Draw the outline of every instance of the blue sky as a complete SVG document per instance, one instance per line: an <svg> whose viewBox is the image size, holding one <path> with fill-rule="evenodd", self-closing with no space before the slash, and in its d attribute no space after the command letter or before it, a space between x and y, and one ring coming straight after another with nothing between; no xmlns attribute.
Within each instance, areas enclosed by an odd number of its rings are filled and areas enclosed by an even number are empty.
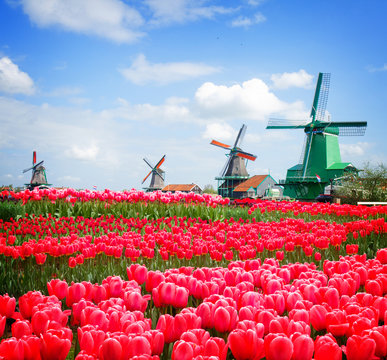
<svg viewBox="0 0 387 360"><path fill-rule="evenodd" d="M232 144L242 124L248 125L242 149L258 156L255 162L249 162L247 168L250 175L270 173L276 180L285 178L286 169L298 163L304 139L303 130L264 130L269 118L308 119L318 72L331 72L331 83L327 109L333 121L369 121L365 137L340 137L342 159L360 167L367 161L387 164L387 148L385 139L387 91L387 1L335 0L320 1L254 0L227 1L197 0L2 0L0 8L0 184L22 185L30 180L30 173L22 174L22 170L30 165L34 149L39 160L44 160L49 182L56 186L121 190L142 187L141 182L149 170L142 157L155 163L165 154L166 183L216 184L215 179L226 160L223 150L209 144L212 139Z"/></svg>

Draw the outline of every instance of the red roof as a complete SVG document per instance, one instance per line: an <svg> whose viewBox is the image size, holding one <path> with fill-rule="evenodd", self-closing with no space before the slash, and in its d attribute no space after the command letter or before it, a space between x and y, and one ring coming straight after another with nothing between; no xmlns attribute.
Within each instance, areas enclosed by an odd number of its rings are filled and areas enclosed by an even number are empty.
<svg viewBox="0 0 387 360"><path fill-rule="evenodd" d="M234 190L234 192L247 192L251 187L256 188L270 175L255 175L237 186Z"/></svg>
<svg viewBox="0 0 387 360"><path fill-rule="evenodd" d="M173 191L188 192L192 191L195 186L198 186L195 184L169 184L162 189L162 191ZM200 190L200 187L199 188Z"/></svg>

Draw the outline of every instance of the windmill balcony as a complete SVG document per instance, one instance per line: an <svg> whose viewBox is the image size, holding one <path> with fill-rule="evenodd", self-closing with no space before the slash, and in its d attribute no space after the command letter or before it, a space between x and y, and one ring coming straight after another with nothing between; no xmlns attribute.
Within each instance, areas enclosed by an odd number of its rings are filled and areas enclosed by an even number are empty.
<svg viewBox="0 0 387 360"><path fill-rule="evenodd" d="M317 183L319 182L316 176L304 176L306 177L300 176L290 176L292 177L287 177L287 179L285 180L281 180L280 179L279 184L292 183L298 183L302 182L313 183Z"/></svg>

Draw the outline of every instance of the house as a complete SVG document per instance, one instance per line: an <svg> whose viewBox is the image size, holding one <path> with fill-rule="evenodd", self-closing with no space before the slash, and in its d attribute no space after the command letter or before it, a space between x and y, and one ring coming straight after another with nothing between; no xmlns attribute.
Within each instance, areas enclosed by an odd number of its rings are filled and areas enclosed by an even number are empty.
<svg viewBox="0 0 387 360"><path fill-rule="evenodd" d="M269 175L256 175L243 182L236 186L233 193L235 199L239 199L248 197L251 198L260 198L275 190L276 194L277 192L279 196L282 196L283 188L275 184L278 183Z"/></svg>
<svg viewBox="0 0 387 360"><path fill-rule="evenodd" d="M186 192L184 193L193 192L198 194L202 194L203 192L203 190L196 184L192 184L170 184L166 186L162 189L162 192L171 192L173 193L178 191L181 192Z"/></svg>

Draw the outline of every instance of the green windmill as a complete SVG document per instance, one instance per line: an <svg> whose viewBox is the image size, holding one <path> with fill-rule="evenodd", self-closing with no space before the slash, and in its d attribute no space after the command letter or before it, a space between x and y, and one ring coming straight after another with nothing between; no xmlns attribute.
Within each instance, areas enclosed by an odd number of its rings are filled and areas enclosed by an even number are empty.
<svg viewBox="0 0 387 360"><path fill-rule="evenodd" d="M324 192L324 188L339 178L359 172L351 163L346 162L342 162L339 147L338 136L360 136L364 135L368 122L332 122L325 118L325 114L330 82L330 73L319 73L314 99L310 116L311 120L307 122L302 121L274 119L270 119L266 128L269 129L304 129L305 135L305 141L299 164L292 167L287 170L286 180L279 181L284 188L284 196L305 200L314 199L320 194Z"/></svg>

